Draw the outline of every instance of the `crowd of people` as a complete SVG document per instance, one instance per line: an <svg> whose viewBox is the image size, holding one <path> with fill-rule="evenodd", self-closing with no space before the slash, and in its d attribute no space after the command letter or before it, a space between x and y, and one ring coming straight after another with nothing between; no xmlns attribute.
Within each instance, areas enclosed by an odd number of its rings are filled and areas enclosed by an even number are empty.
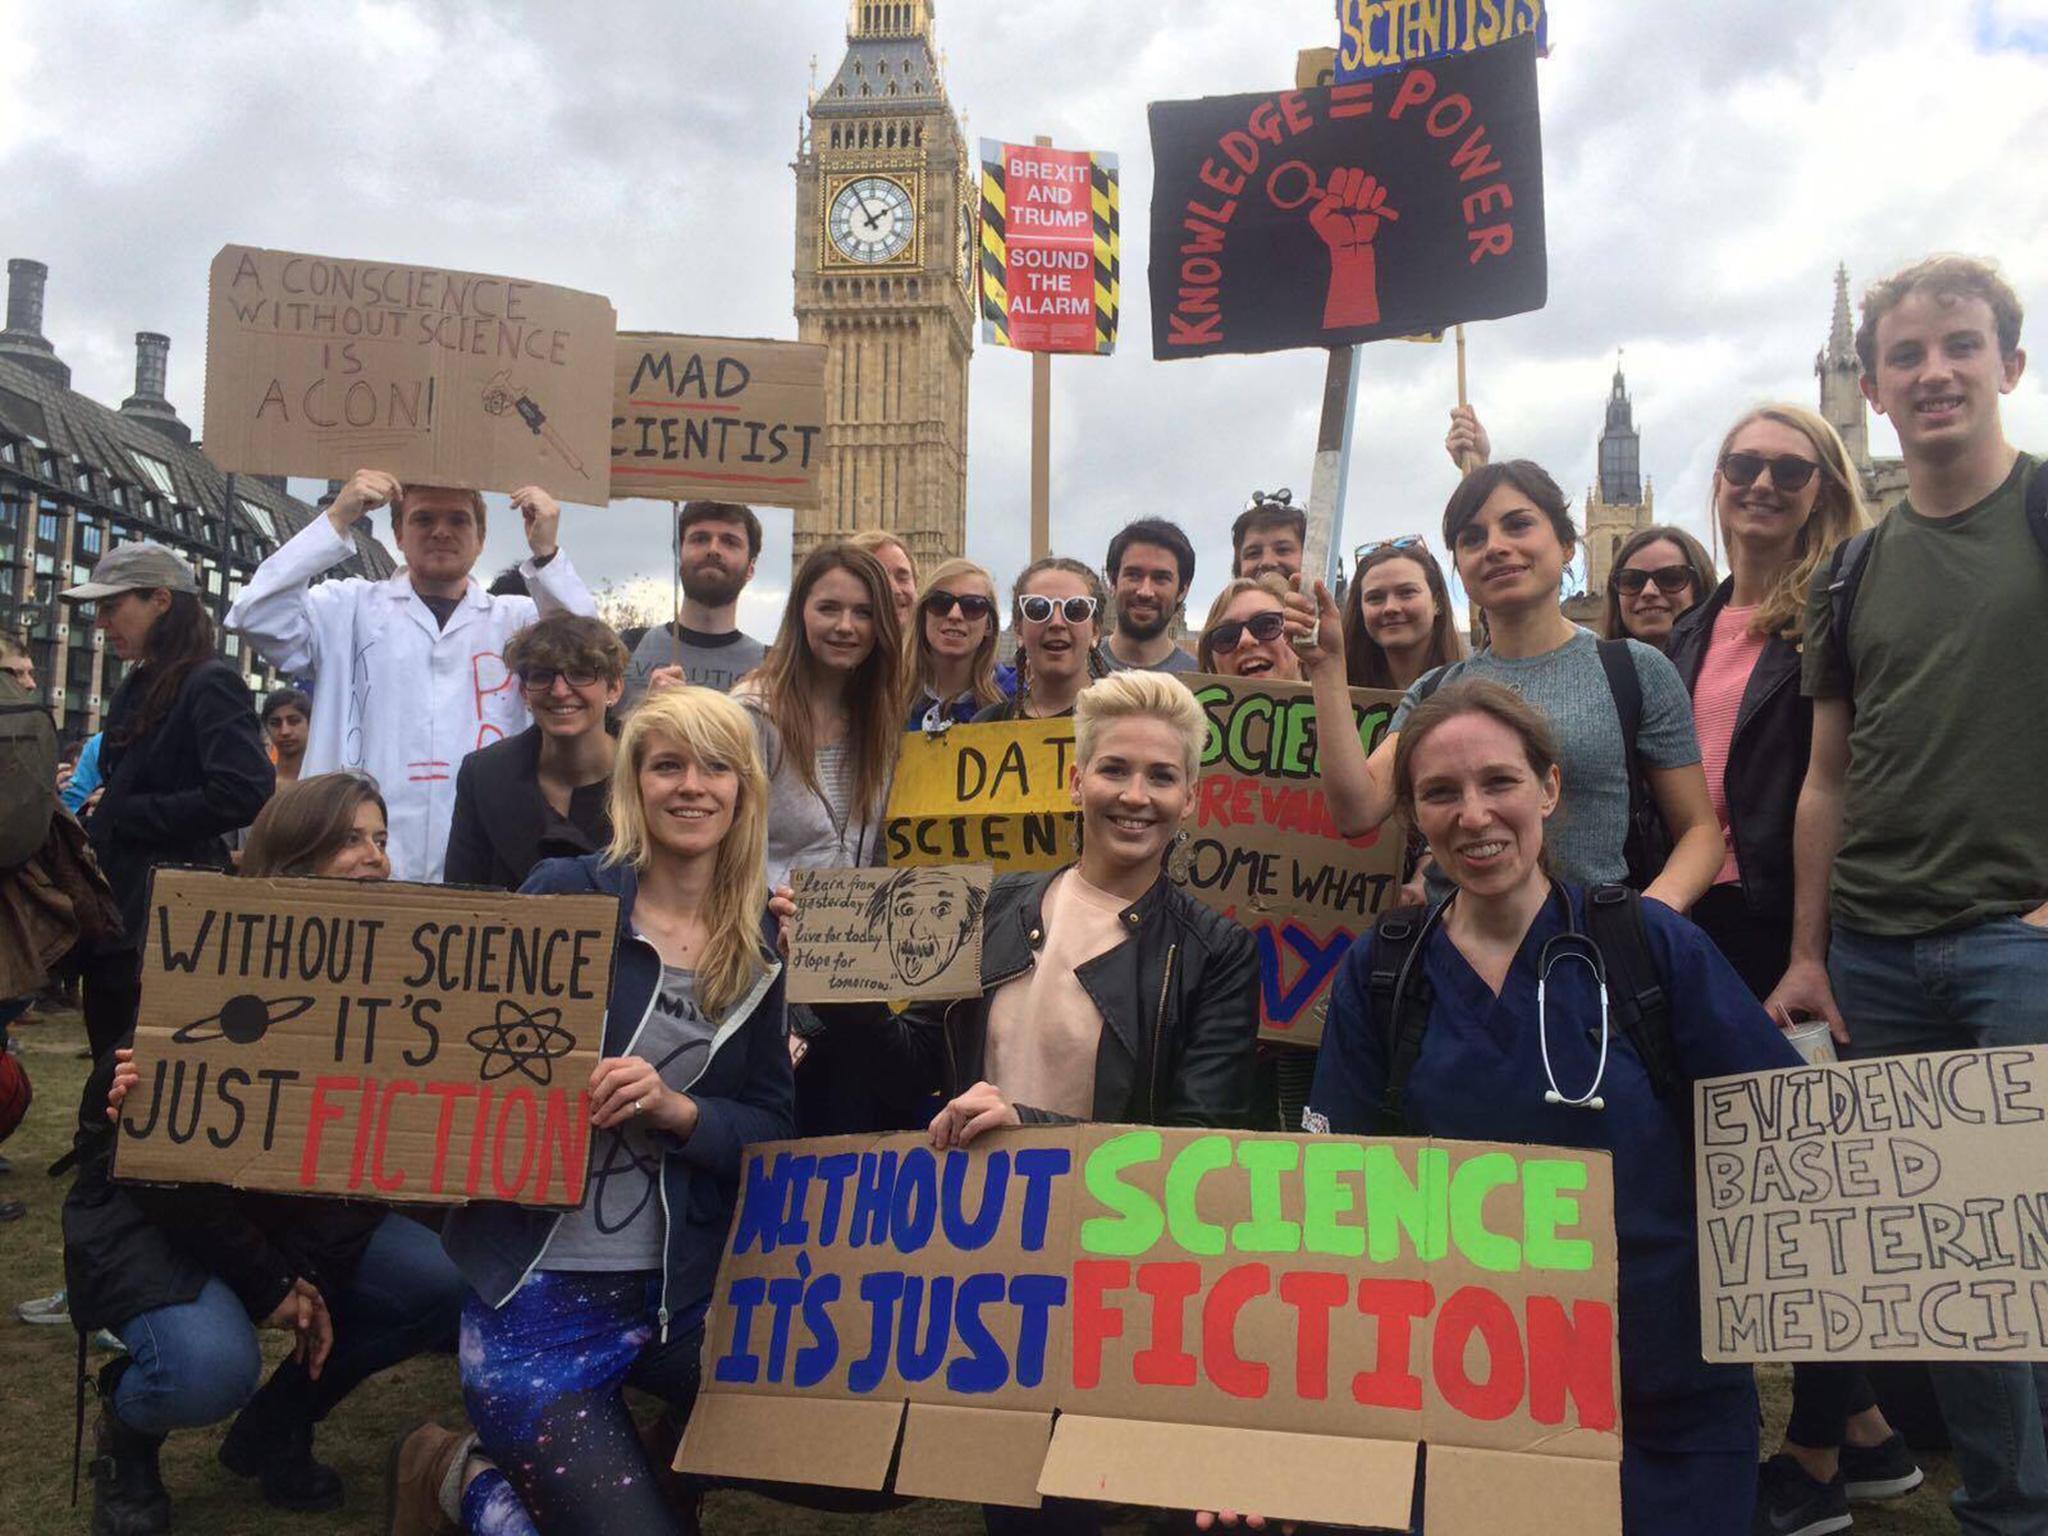
<svg viewBox="0 0 2048 1536"><path fill-rule="evenodd" d="M692 1531L698 1492L666 1470L696 1394L704 1321L747 1143L809 1133L920 1128L948 1148L1010 1125L1086 1121L1512 1140L1615 1152L1625 1530L1815 1536L1850 1528L1853 1503L1907 1493L1922 1474L1857 1364L1800 1365L1783 1446L1761 1462L1753 1373L1701 1358L1689 1087L1695 1079L1798 1062L1785 1031L1818 1019L1845 1055L2048 1043L2048 478L2006 440L1999 403L2021 378L2020 301L1991 265L1943 256L1872 286L1856 340L1867 398L1898 430L1909 496L1877 524L1836 429L1794 404L1740 409L1719 445L1709 496L1729 575L1681 528L1647 527L1616 551L1598 635L1561 608L1579 532L1553 475L1494 449L1470 408L1453 413L1441 540L1483 620L1467 652L1444 570L1419 532L1360 545L1338 594L1302 570L1307 520L1286 492L1256 496L1231 527L1233 571L1185 649L1195 546L1175 522L1148 516L1118 531L1103 562L1038 558L1009 587L1010 665L995 576L958 557L923 572L902 540L879 530L820 546L799 562L772 642L741 633L736 608L762 550L751 508L690 501L675 519L680 606L671 623L614 634L558 541L559 507L538 487L515 493L530 556L491 590L476 581L484 499L364 470L258 571L226 622L292 682L252 707L179 558L156 545L120 545L73 591L128 669L98 734L63 766L18 708L35 683L22 649L0 642L0 750L36 766L35 827L0 813L0 1031L54 975L77 975L92 1057L64 1213L66 1294L30 1306L123 1346L98 1374L91 1528L102 1536L154 1536L172 1523L157 1452L166 1435L231 1419L217 1455L281 1509L333 1508L341 1482L315 1455L315 1426L360 1380L417 1353L455 1350L468 1420L394 1435L390 1531ZM590 1194L570 1213L476 1201L437 1221L375 1205L113 1181L114 1116L132 1084L146 882L159 864L619 897L618 962L591 1099ZM875 864L903 733L1057 716L1073 719L1074 856L1055 871L999 874L983 909L982 995L947 1006L786 1005L780 967L791 871ZM1180 672L1307 683L1321 717L1349 721L1353 686L1406 694L1371 756L1348 728L1323 735L1321 773L1332 820L1348 836L1402 818L1414 901L1360 938L1337 973L1320 1050L1260 1049L1255 945L1173 878L1196 799L1205 720ZM1956 1522L1973 1534L2048 1531L2048 1371L1989 1359L1929 1371L1957 1465ZM319 579L351 552L352 523L387 509L403 565L389 580ZM1094 1531L1102 1511L1055 1501L1036 1512L989 1510L992 1531ZM261 1381L261 1329L290 1334L289 1356ZM659 1420L636 1423L625 1387L659 1400ZM1554 965L1560 938L1603 965Z"/></svg>

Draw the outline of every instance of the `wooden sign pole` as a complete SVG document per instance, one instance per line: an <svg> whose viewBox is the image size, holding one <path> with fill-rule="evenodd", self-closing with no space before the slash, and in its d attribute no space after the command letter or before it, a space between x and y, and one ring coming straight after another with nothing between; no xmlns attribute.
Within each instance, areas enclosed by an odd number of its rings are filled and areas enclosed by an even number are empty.
<svg viewBox="0 0 2048 1536"><path fill-rule="evenodd" d="M1311 478L1302 568L1305 584L1320 574L1334 592L1340 569L1342 518L1356 396L1360 347L1330 348L1319 424L1317 448Z"/></svg>
<svg viewBox="0 0 2048 1536"><path fill-rule="evenodd" d="M1032 561L1047 557L1051 552L1049 524L1050 382L1050 353L1035 350L1032 354L1031 395L1030 537ZM1048 135L1036 135L1034 144L1048 148L1053 142Z"/></svg>

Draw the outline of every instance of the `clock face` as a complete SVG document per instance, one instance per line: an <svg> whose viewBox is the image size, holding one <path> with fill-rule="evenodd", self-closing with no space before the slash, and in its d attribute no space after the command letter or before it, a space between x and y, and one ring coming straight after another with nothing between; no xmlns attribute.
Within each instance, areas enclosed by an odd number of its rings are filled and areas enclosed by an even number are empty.
<svg viewBox="0 0 2048 1536"><path fill-rule="evenodd" d="M835 247L849 260L870 264L889 261L901 255L909 246L915 229L915 210L911 195L901 183L883 176L865 176L845 184L833 198L827 224Z"/></svg>
<svg viewBox="0 0 2048 1536"><path fill-rule="evenodd" d="M962 194L961 205L962 228L960 251L960 281L972 292L978 242L978 213L973 193Z"/></svg>

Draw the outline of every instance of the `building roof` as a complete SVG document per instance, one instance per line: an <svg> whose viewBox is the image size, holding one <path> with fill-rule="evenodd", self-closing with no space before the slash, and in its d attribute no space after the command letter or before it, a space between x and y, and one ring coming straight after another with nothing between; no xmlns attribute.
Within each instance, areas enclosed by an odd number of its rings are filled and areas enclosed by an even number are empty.
<svg viewBox="0 0 2048 1536"><path fill-rule="evenodd" d="M817 96L812 108L814 117L866 114L896 106L926 108L947 104L936 61L925 38L914 36L852 38L834 76Z"/></svg>
<svg viewBox="0 0 2048 1536"><path fill-rule="evenodd" d="M143 418L125 415L0 354L0 440L13 440L21 450L12 469L26 479L45 481L53 494L77 501L82 496L133 522L153 522L143 500L115 501L111 489L117 485L146 496L165 496L205 512L252 537L258 561L320 514L316 508L286 493L269 480L241 474L235 478L235 507L228 506L227 476L195 445ZM396 570L393 559L360 522L355 528L356 556L344 567L347 573L382 578ZM50 452L67 457L57 475L44 472ZM94 473L93 489L82 493L77 479L82 469ZM169 483L167 492L153 471L159 469Z"/></svg>

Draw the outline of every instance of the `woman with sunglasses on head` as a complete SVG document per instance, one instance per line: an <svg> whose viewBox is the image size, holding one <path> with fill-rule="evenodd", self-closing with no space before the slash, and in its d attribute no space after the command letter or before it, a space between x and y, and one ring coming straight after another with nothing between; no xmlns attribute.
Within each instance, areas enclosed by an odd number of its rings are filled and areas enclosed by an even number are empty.
<svg viewBox="0 0 2048 1536"><path fill-rule="evenodd" d="M1045 557L1026 567L1013 586L1013 625L1018 643L1016 697L990 705L974 716L976 723L1069 716L1082 690L1108 670L1097 652L1108 597L1097 574L1083 563L1064 557Z"/></svg>
<svg viewBox="0 0 2048 1536"><path fill-rule="evenodd" d="M366 1378L423 1351L452 1349L464 1286L433 1231L382 1205L239 1191L208 1184L157 1186L111 1182L110 1162L120 1110L139 1079L131 1048L117 1049L89 1087L108 1104L104 1126L80 1133L80 1173L64 1205L67 1287L73 1323L85 1334L104 1326L119 1335L129 1351L100 1371L93 1531L142 1536L169 1529L169 1499L158 1470L158 1451L169 1431L213 1424L238 1411L217 1452L223 1467L257 1482L266 1503L297 1513L337 1508L344 1498L341 1477L313 1457L314 1430L335 1405ZM298 877L381 881L390 877L385 802L367 775L331 772L284 786L257 814L244 847L241 878ZM261 1387L261 1329L291 1333L294 1346Z"/></svg>
<svg viewBox="0 0 2048 1536"><path fill-rule="evenodd" d="M918 598L909 650L909 705L906 730L938 731L948 724L969 722L981 710L1004 700L1005 694L996 681L997 624L993 580L983 568L966 559L952 559L934 568Z"/></svg>
<svg viewBox="0 0 2048 1536"><path fill-rule="evenodd" d="M1801 647L1807 590L1841 543L1868 524L1858 476L1834 427L1797 404L1765 404L1744 414L1726 434L1718 454L1711 499L1733 573L1674 628L1668 652L1690 692L1714 807L1729 848L1721 869L1691 914L1760 1000L1771 998L1791 962L1795 811L1812 746L1812 702L1800 689ZM1850 1500L1897 1496L1920 1484L1923 1474L1878 1407L1863 1369L1846 1363L1795 1364L1792 1411L1782 1450L1765 1464L1760 1499L1776 1531L1789 1536L1846 1527ZM1783 1025L1792 1020L1775 1005L1770 1012Z"/></svg>
<svg viewBox="0 0 2048 1536"><path fill-rule="evenodd" d="M1334 980L1305 1129L1350 1136L1431 1136L1599 1149L1612 1153L1618 1272L1622 1523L1627 1536L1738 1536L1749 1530L1756 1474L1757 1399L1750 1369L1702 1362L1691 1112L1692 1084L1702 1078L1797 1064L1796 1056L1715 948L1688 922L1653 901L1622 902L1619 929L1632 935L1621 972L1592 910L1593 892L1551 874L1545 827L1562 803L1561 751L1539 710L1498 683L1452 682L1412 710L1399 740L1393 772L1397 803L1423 832L1450 893L1403 933L1384 923L1347 955ZM1668 1000L1660 1021L1631 1026L1609 1010L1602 978L1619 994L1639 965ZM1417 1045L1396 1063L1389 1042L1397 1034Z"/></svg>
<svg viewBox="0 0 2048 1536"><path fill-rule="evenodd" d="M1673 526L1654 525L1637 530L1617 549L1608 582L1602 632L1608 639L1631 638L1668 652L1673 625L1715 589L1717 577L1711 556L1693 535Z"/></svg>
<svg viewBox="0 0 2048 1536"><path fill-rule="evenodd" d="M600 619L565 613L552 615L515 634L504 652L505 665L522 689L534 722L523 732L468 754L458 768L454 809L444 869L445 883L516 890L541 859L595 852L612 841L606 801L616 749L610 713L622 696L629 654L617 635Z"/></svg>
<svg viewBox="0 0 2048 1536"><path fill-rule="evenodd" d="M1455 625L1455 616L1444 573L1420 534L1409 534L1362 545L1357 549L1354 577L1344 603L1343 636L1351 687L1404 690L1429 671L1462 658L1466 652Z"/></svg>

